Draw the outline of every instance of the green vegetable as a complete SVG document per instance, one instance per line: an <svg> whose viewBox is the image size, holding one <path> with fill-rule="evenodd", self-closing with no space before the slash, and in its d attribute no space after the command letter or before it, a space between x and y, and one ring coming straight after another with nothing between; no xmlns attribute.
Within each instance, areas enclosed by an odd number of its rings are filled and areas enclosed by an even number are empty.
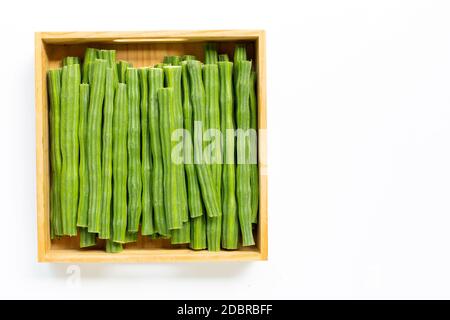
<svg viewBox="0 0 450 320"><path fill-rule="evenodd" d="M236 44L234 54L234 81L236 82L237 80L237 64L238 62L247 60L246 45L247 44L241 43L240 44ZM236 83L235 84L235 91L236 89Z"/></svg>
<svg viewBox="0 0 450 320"><path fill-rule="evenodd" d="M238 132L237 133L237 198L239 219L242 236L242 242L243 246L254 245L251 222L252 218L251 205L250 167L249 161L250 155L250 150L248 134L250 126L250 108L249 103L250 85L251 61L238 61L236 68L237 77L236 82L236 115Z"/></svg>
<svg viewBox="0 0 450 320"><path fill-rule="evenodd" d="M229 59L228 54L219 54L218 56L218 60L219 62L222 61L229 61Z"/></svg>
<svg viewBox="0 0 450 320"><path fill-rule="evenodd" d="M190 248L194 250L202 250L207 248L206 239L206 226L205 215L203 215L198 217L194 218L191 219L191 233Z"/></svg>
<svg viewBox="0 0 450 320"><path fill-rule="evenodd" d="M115 242L111 239L114 239L114 226L113 219L114 218L110 219L110 239L107 239L106 242L106 246L105 251L108 253L118 253L123 251L123 244L121 243ZM127 236L125 234L125 240ZM125 190L126 188L126 183L125 185Z"/></svg>
<svg viewBox="0 0 450 320"><path fill-rule="evenodd" d="M166 66L170 66L172 64L166 63L157 63L159 64L155 64L154 67L155 68L161 68L161 69Z"/></svg>
<svg viewBox="0 0 450 320"><path fill-rule="evenodd" d="M181 61L181 57L179 56L172 56L171 60L171 64L174 66L180 66Z"/></svg>
<svg viewBox="0 0 450 320"><path fill-rule="evenodd" d="M80 248L82 248L94 246L96 245L96 235L97 234L88 232L88 229L84 227L81 227L80 230Z"/></svg>
<svg viewBox="0 0 450 320"><path fill-rule="evenodd" d="M219 89L220 89L218 68L217 64L205 64L203 67L203 75L205 87L206 107L207 112L206 115L207 122L206 126L212 141L211 142L208 147L211 151L209 159L211 166L212 179L220 203L221 201L222 154L221 149L221 125L219 101Z"/></svg>
<svg viewBox="0 0 450 320"><path fill-rule="evenodd" d="M140 111L140 102L139 81L138 70L135 68L128 68L126 75L127 82L128 96L129 123L128 128L128 221L127 230L130 232L137 232L139 228L140 219L142 211L142 178L141 155L141 148L140 139L141 134Z"/></svg>
<svg viewBox="0 0 450 320"><path fill-rule="evenodd" d="M83 64L82 82L83 84L87 84L89 83L89 79L90 67L91 63L95 61L99 56L98 51L98 49L92 48L86 48L85 53Z"/></svg>
<svg viewBox="0 0 450 320"><path fill-rule="evenodd" d="M99 233L101 226L101 201L102 187L101 144L102 114L103 103L105 92L105 80L107 61L102 59L96 59L91 68L93 71L90 93L87 129L87 152L89 179L89 196L88 219L88 231Z"/></svg>
<svg viewBox="0 0 450 320"><path fill-rule="evenodd" d="M107 240L106 241L106 249L105 249L107 253L118 253L123 251L123 247L122 243L117 243L110 239L109 239ZM112 227L111 230L111 237L114 238L114 235Z"/></svg>
<svg viewBox="0 0 450 320"><path fill-rule="evenodd" d="M151 186L154 215L154 222L155 232L166 237L169 233L167 228L166 215L164 209L164 193L163 189L164 178L162 158L159 118L160 118L158 107L158 97L157 93L159 89L163 87L164 80L163 75L163 70L156 68L149 68L148 73L149 88L148 92L149 110L149 121L150 139L152 162L152 173Z"/></svg>
<svg viewBox="0 0 450 320"><path fill-rule="evenodd" d="M203 67L203 74L205 86L206 105L207 109L206 117L207 121L207 130L211 133L212 141L208 148L211 148L211 154L209 158L211 165L211 175L214 187L219 203L221 203L221 196L222 192L221 188L222 182L222 161L220 131L221 123L220 118L219 95L219 77L217 64L205 64ZM208 251L220 251L222 224L222 216L217 217L207 217L207 235ZM213 48L208 50L210 55L212 55Z"/></svg>
<svg viewBox="0 0 450 320"><path fill-rule="evenodd" d="M67 56L69 57L65 57L62 62L62 65L65 66L73 64L80 64L79 58L74 56Z"/></svg>
<svg viewBox="0 0 450 320"><path fill-rule="evenodd" d="M55 236L63 236L63 232L61 212L60 176L61 174L61 154L60 135L61 113L61 102L60 98L61 90L61 69L49 70L47 74L49 97L49 101L50 109L49 113L50 125L50 151L51 173L50 207L51 231L52 238Z"/></svg>
<svg viewBox="0 0 450 320"><path fill-rule="evenodd" d="M113 82L114 84L114 88L116 88L118 81L118 71L116 65L116 51L114 50L99 50L99 54L100 58L106 60L107 62L107 67L112 68L113 70L113 74L114 78Z"/></svg>
<svg viewBox="0 0 450 320"><path fill-rule="evenodd" d="M251 196L251 201L252 223L257 223L257 218L259 202L259 176L257 160L257 109L256 86L256 72L252 71L250 78L250 93L249 97L250 113L250 128L253 130L250 136L250 150L251 170L250 174Z"/></svg>
<svg viewBox="0 0 450 320"><path fill-rule="evenodd" d="M102 180L101 209L101 222L99 236L100 239L110 239L111 219L111 209L112 187L112 149L113 127L114 94L115 84L115 78L113 68L107 66L106 70L105 91L103 118L102 154L101 178Z"/></svg>
<svg viewBox="0 0 450 320"><path fill-rule="evenodd" d="M216 64L218 61L217 47L216 43L207 43L204 48L205 58L205 64Z"/></svg>
<svg viewBox="0 0 450 320"><path fill-rule="evenodd" d="M172 87L168 88L160 88L158 91L158 96L160 120L160 130L163 162L164 166L164 197L166 217L169 230L170 229L178 229L182 228L182 211L181 204L179 200L179 189L177 185L178 179L178 174L176 166L171 157L172 144L171 137L172 128L174 128L175 122L174 91Z"/></svg>
<svg viewBox="0 0 450 320"><path fill-rule="evenodd" d="M135 68L127 61L116 61L116 50L86 48L82 66L79 57L69 56L62 60L62 68L49 71L47 75L49 100L50 158L50 239L61 236L76 236L79 230L80 248L97 246L97 239L106 239L106 253L120 253L129 243L140 240L138 232L153 239L170 239L171 244L183 249L187 243L192 250L218 251L222 248L230 250L238 249L239 237L243 246L255 245L252 223L258 222L259 196L259 175L257 159L258 106L255 74L244 43L237 44L231 61L227 53L218 54L219 43L211 42L204 45L205 65L192 55L169 55L153 67Z"/></svg>
<svg viewBox="0 0 450 320"><path fill-rule="evenodd" d="M184 140L184 154L185 170L187 178L188 202L190 217L193 218L203 215L203 209L200 191L194 165L192 137L193 129L192 106L190 99L190 94L189 77L187 67L187 61L182 61L182 74L183 96L183 105L184 125L185 133L187 136Z"/></svg>
<svg viewBox="0 0 450 320"><path fill-rule="evenodd" d="M207 237L207 245L208 251L220 251L221 243L222 222L222 218L221 216L219 217L207 217L206 229Z"/></svg>
<svg viewBox="0 0 450 320"><path fill-rule="evenodd" d="M187 199L187 195L184 166L183 135L183 114L182 97L181 82L182 68L179 66L168 66L163 68L167 85L167 87L172 87L174 94L173 113L171 113L174 117L170 132L171 144L171 160L176 171L177 178L176 185L178 190L177 195L177 202L180 207L183 222L187 221L189 217ZM177 142L177 138L182 141ZM177 149L181 152L176 153Z"/></svg>
<svg viewBox="0 0 450 320"><path fill-rule="evenodd" d="M233 63L226 61L218 62L220 78L220 98L221 120L221 127L223 138L223 154L224 158L223 171L223 208L222 245L224 249L238 249L238 244L239 227L238 220L235 191L235 152L234 119L233 96L233 85L232 81L233 69Z"/></svg>
<svg viewBox="0 0 450 320"><path fill-rule="evenodd" d="M79 183L78 179L79 151L78 132L79 110L80 68L79 64L74 64L63 67L62 72L61 103L61 122L60 131L61 157L62 161L61 168L61 205L63 234L73 236L77 235L77 229L76 225L78 202L78 193Z"/></svg>
<svg viewBox="0 0 450 320"><path fill-rule="evenodd" d="M179 66L181 61L181 57L179 56L165 56L163 60L163 65L164 63L167 67L168 65L175 66Z"/></svg>
<svg viewBox="0 0 450 320"><path fill-rule="evenodd" d="M107 240L106 243L106 252L109 253L119 253L123 251L123 246L121 243L117 243L111 240Z"/></svg>
<svg viewBox="0 0 450 320"><path fill-rule="evenodd" d="M188 68L191 88L191 100L193 108L194 132L193 138L194 140L194 161L206 211L209 217L213 217L222 216L221 208L216 189L214 186L210 171L203 159L203 128L206 118L205 93L202 79L201 62L196 60L192 60L187 63Z"/></svg>
<svg viewBox="0 0 450 320"><path fill-rule="evenodd" d="M242 43L235 45L234 58L234 64L236 68L237 66L237 64L238 62L247 60L246 45L247 44Z"/></svg>
<svg viewBox="0 0 450 320"><path fill-rule="evenodd" d="M142 148L141 152L142 160L142 232L141 230L142 235L152 235L154 232L154 227L152 209L151 180L151 169L152 165L151 160L150 137L149 132L149 115L148 108L149 110L148 95L148 68L141 68L139 71L139 77L141 97L141 131L142 135L141 140Z"/></svg>
<svg viewBox="0 0 450 320"><path fill-rule="evenodd" d="M125 243L127 226L127 175L128 171L127 160L127 143L128 121L128 103L127 88L126 84L119 83L116 91L113 118L113 204L113 224L112 239L114 242Z"/></svg>
<svg viewBox="0 0 450 320"><path fill-rule="evenodd" d="M126 232L125 243L129 243L136 242L138 239L138 232L132 232L128 231Z"/></svg>
<svg viewBox="0 0 450 320"><path fill-rule="evenodd" d="M80 156L79 167L79 190L77 227L88 227L88 216L89 194L89 181L88 174L87 151L87 126L88 118L89 96L89 84L80 84L80 103L79 126L79 131L78 135L79 139Z"/></svg>
<svg viewBox="0 0 450 320"><path fill-rule="evenodd" d="M101 49L103 50L99 50L99 58L106 60L107 62L108 67L113 68L116 64L116 51L114 50L109 50Z"/></svg>

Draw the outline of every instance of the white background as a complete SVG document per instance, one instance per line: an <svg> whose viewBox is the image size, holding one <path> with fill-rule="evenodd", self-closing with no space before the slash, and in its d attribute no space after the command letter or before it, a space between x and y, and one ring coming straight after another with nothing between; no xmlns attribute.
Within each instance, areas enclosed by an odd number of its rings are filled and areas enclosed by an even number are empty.
<svg viewBox="0 0 450 320"><path fill-rule="evenodd" d="M84 1L68 2L41 1L30 2L9 1L0 12L0 222L0 298L360 298L450 298L450 5L444 1L300 1L267 3L244 1L201 2L189 1ZM82 265L80 286L72 285L66 273L68 265L37 264L36 252L34 61L34 31L160 30L165 29L230 29L261 28L267 31L268 154L269 176L269 261L249 263L106 265Z"/></svg>

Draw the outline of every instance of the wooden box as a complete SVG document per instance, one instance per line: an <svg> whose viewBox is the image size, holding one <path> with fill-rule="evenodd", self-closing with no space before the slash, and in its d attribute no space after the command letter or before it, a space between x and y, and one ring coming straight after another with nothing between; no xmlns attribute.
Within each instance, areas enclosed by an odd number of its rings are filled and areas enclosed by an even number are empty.
<svg viewBox="0 0 450 320"><path fill-rule="evenodd" d="M74 263L91 262L172 262L195 261L227 261L266 260L268 255L267 200L267 181L265 155L266 105L265 32L260 30L216 30L212 31L169 31L147 32L39 32L35 34L35 83L36 105L36 145L38 262L70 262ZM258 121L260 132L259 146L260 178L260 200L259 221L255 234L257 245L235 251L222 251L215 253L206 251L194 251L182 246L173 246L166 240L151 240L142 237L135 243L126 245L123 252L112 254L104 253L104 243L100 242L96 247L88 249L79 249L79 237L51 240L49 230L49 178L50 174L49 159L49 134L46 71L59 65L63 57L70 55L83 56L86 47L111 48L117 50L117 59L130 61L136 67L148 66L162 61L165 55L193 54L203 60L203 46L206 41L217 41L219 51L228 53L231 58L235 42L247 42L249 58L255 63L258 77L257 81L259 114Z"/></svg>

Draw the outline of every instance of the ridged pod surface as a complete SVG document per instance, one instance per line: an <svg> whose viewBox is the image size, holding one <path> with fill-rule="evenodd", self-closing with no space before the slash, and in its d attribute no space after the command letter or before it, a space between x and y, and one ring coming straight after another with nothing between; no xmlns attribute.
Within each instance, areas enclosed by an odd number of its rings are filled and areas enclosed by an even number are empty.
<svg viewBox="0 0 450 320"><path fill-rule="evenodd" d="M138 238L138 232L131 232L127 231L126 234L125 239L125 243L129 243L136 242Z"/></svg>
<svg viewBox="0 0 450 320"><path fill-rule="evenodd" d="M186 54L188 55L183 55L182 57L182 61L196 60L196 57L193 55L192 55Z"/></svg>
<svg viewBox="0 0 450 320"><path fill-rule="evenodd" d="M202 250L207 248L206 233L206 219L205 215L203 215L198 217L194 218L191 219L191 231L190 248L194 250Z"/></svg>
<svg viewBox="0 0 450 320"><path fill-rule="evenodd" d="M233 56L235 68L236 66L236 65L239 61L243 61L247 60L246 44L242 43L235 45L234 56Z"/></svg>
<svg viewBox="0 0 450 320"><path fill-rule="evenodd" d="M187 63L191 88L191 100L193 109L194 131L193 137L194 143L194 161L198 179L201 189L203 201L206 209L207 215L210 217L214 217L221 216L221 206L217 196L209 170L203 159L203 128L206 116L205 115L205 93L203 85L201 66L201 62L196 60L191 60Z"/></svg>
<svg viewBox="0 0 450 320"><path fill-rule="evenodd" d="M140 219L142 211L142 178L141 155L141 146L140 141L141 137L140 106L140 95L138 69L133 68L128 68L126 75L126 79L128 96L128 174L127 180L128 184L128 221L127 230L130 232L137 232L139 228Z"/></svg>
<svg viewBox="0 0 450 320"><path fill-rule="evenodd" d="M171 138L171 129L175 122L174 107L174 93L173 88L162 88L158 90L158 99L160 119L160 131L162 151L162 156L164 167L164 199L167 224L169 229L178 229L182 228L182 212L179 200L179 190L177 184L178 176L176 167L171 158L171 149L172 145Z"/></svg>
<svg viewBox="0 0 450 320"><path fill-rule="evenodd" d="M252 71L250 78L250 93L249 97L250 111L250 128L253 130L254 134L251 138L250 143L250 157L255 163L251 163L250 174L251 196L251 201L252 223L257 223L258 218L259 198L259 176L257 160L257 132L258 128L257 121L257 114L258 110L257 106L256 87L256 72Z"/></svg>
<svg viewBox="0 0 450 320"><path fill-rule="evenodd" d="M208 43L204 45L205 64L215 64L218 62L218 58L217 47L216 43Z"/></svg>
<svg viewBox="0 0 450 320"><path fill-rule="evenodd" d="M219 54L218 56L218 60L219 62L222 61L229 61L229 57L228 54Z"/></svg>
<svg viewBox="0 0 450 320"><path fill-rule="evenodd" d="M205 64L203 67L203 76L205 89L206 105L206 117L207 129L210 134L211 141L208 148L211 152L208 158L211 164L209 165L213 184L219 203L221 203L221 196L222 192L221 188L222 184L222 164L221 141L220 136L215 135L215 133L220 133L221 126L219 100L219 88L220 90L218 64ZM207 217L207 242L209 251L219 251L221 243L222 223L222 216L216 217ZM217 59L217 55L212 54L213 49L210 48L209 50L211 57Z"/></svg>
<svg viewBox="0 0 450 320"><path fill-rule="evenodd" d="M97 234L88 232L88 229L84 227L80 227L82 228L79 228L80 232L80 248L90 247L96 245L96 235Z"/></svg>
<svg viewBox="0 0 450 320"><path fill-rule="evenodd" d="M238 249L238 244L239 226L238 222L236 198L235 192L236 190L235 183L235 147L234 124L233 89L232 74L233 76L233 63L228 61L218 62L220 78L220 97L221 119L221 129L223 136L223 154L224 158L223 171L223 204L222 246L226 249Z"/></svg>
<svg viewBox="0 0 450 320"><path fill-rule="evenodd" d="M163 64L168 65L175 66L179 66L181 61L181 57L179 56L165 56L163 59Z"/></svg>
<svg viewBox="0 0 450 320"><path fill-rule="evenodd" d="M221 146L221 136L216 134L220 134L221 126L219 99L219 93L220 87L218 65L216 64L205 64L203 67L203 77L204 81L207 113L206 112L207 125L206 130L208 130L210 134L210 140L209 149L211 153L209 157L212 179L220 203L221 200L222 155Z"/></svg>
<svg viewBox="0 0 450 320"><path fill-rule="evenodd" d="M63 231L64 235L75 236L77 232L76 222L77 216L79 179L78 175L79 155L78 126L79 116L79 92L81 77L79 64L74 64L63 67L62 72L61 103L61 125L60 129L61 135L61 157L62 161L61 170L61 206Z"/></svg>
<svg viewBox="0 0 450 320"><path fill-rule="evenodd" d="M106 72L104 105L103 112L102 152L102 173L101 177L102 181L101 210L101 228L99 234L99 239L109 239L110 237L112 186L112 150L113 128L114 95L115 91L115 77L113 68L107 67Z"/></svg>
<svg viewBox="0 0 450 320"><path fill-rule="evenodd" d="M116 65L116 50L106 50L102 49L104 50L99 50L98 55L99 53L100 58L106 60L107 62L107 66L108 68L112 68L113 72L113 76L114 90L117 86L118 80L118 71Z"/></svg>
<svg viewBox="0 0 450 320"><path fill-rule="evenodd" d="M141 231L142 235L152 235L154 232L154 225L152 209L151 178L151 173L152 163L150 141L151 138L149 128L149 115L148 108L149 110L148 95L148 68L141 68L139 71L139 78L141 97L140 109L141 111L141 139L142 175L142 229Z"/></svg>
<svg viewBox="0 0 450 320"><path fill-rule="evenodd" d="M80 153L79 170L79 192L77 220L77 226L82 227L88 227L88 216L89 194L88 162L87 157L87 125L88 119L89 97L89 84L80 84L80 103L79 126L79 135L78 133Z"/></svg>
<svg viewBox="0 0 450 320"><path fill-rule="evenodd" d="M184 221L181 229L177 229L171 230L171 244L185 244L190 243L190 237L191 239L190 230L191 232L190 220L189 220L185 222Z"/></svg>
<svg viewBox="0 0 450 320"><path fill-rule="evenodd" d="M113 228L111 238L114 242L125 243L127 227L127 175L128 171L127 162L127 144L128 122L128 100L126 84L119 83L116 90L113 117Z"/></svg>
<svg viewBox="0 0 450 320"><path fill-rule="evenodd" d="M106 60L100 59L96 59L91 66L92 76L90 84L90 97L88 114L87 135L87 151L89 182L89 198L88 221L88 228L89 232L100 232L101 224L101 198L102 190L101 177L102 173L101 164L101 151L102 113L103 103L105 92Z"/></svg>
<svg viewBox="0 0 450 320"><path fill-rule="evenodd" d="M182 76L183 98L183 103L184 129L187 135L184 140L184 154L185 168L187 184L188 202L190 217L193 218L203 215L203 209L201 195L197 177L195 170L193 152L193 142L192 144L193 130L192 105L190 99L190 92L189 77L187 67L187 61L182 61Z"/></svg>
<svg viewBox="0 0 450 320"><path fill-rule="evenodd" d="M98 52L99 50L95 48L86 48L85 53L83 64L83 68L82 81L83 84L87 84L89 83L89 79L90 67L91 63L95 61L99 56Z"/></svg>
<svg viewBox="0 0 450 320"><path fill-rule="evenodd" d="M61 102L60 98L61 90L61 69L57 69L53 70L49 70L47 74L47 78L49 98L50 150L51 175L50 204L51 237L64 235L63 234L61 211L61 199L60 186L61 164L60 134L61 110Z"/></svg>
<svg viewBox="0 0 450 320"><path fill-rule="evenodd" d="M65 57L62 62L62 66L66 66L74 64L80 64L80 61L78 57L74 56L67 56L69 57Z"/></svg>
<svg viewBox="0 0 450 320"><path fill-rule="evenodd" d="M254 245L252 230L251 194L250 177L250 165L248 162L250 157L250 153L248 133L250 126L250 116L249 97L250 85L251 61L237 61L236 72L237 76L236 83L236 116L238 133L237 134L237 178L237 198L239 219L242 236L242 246Z"/></svg>
<svg viewBox="0 0 450 320"><path fill-rule="evenodd" d="M121 83L126 83L126 76L127 70L130 66L131 68L131 64L125 61L118 61L117 63L116 61L116 66L118 77L118 81Z"/></svg>
<svg viewBox="0 0 450 320"><path fill-rule="evenodd" d="M115 242L109 239L107 240L106 241L106 247L105 249L107 253L118 253L123 251L123 245L120 243Z"/></svg>
<svg viewBox="0 0 450 320"><path fill-rule="evenodd" d="M246 44L244 43L239 43L237 44L236 44L233 56L234 68L234 76L235 88L236 90L237 72L237 66L238 62L247 60Z"/></svg>

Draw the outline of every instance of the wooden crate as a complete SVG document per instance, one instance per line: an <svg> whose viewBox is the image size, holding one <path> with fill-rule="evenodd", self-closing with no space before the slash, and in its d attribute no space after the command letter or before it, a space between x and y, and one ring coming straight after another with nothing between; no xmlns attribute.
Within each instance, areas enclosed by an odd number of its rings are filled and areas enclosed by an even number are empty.
<svg viewBox="0 0 450 320"><path fill-rule="evenodd" d="M50 184L48 106L47 99L46 70L59 66L63 57L70 55L83 56L86 47L110 48L117 50L117 59L127 60L137 67L149 66L162 61L165 55L193 54L203 60L203 44L208 41L217 42L219 51L228 53L231 58L235 42L244 42L248 44L248 54L255 64L257 72L258 102L259 111L258 124L260 129L266 129L266 103L265 32L260 30L215 30L213 31L169 31L147 32L39 32L35 34L35 79L36 101L36 135L37 201L38 253L38 261L43 262L173 262L196 261L227 261L266 260L268 255L267 202L267 180L265 158L265 134L260 135L260 198L259 221L255 234L257 245L234 251L223 250L214 254L207 251L193 251L184 246L173 246L166 240L150 240L146 237L140 237L137 243L125 245L125 249L122 253L109 254L103 251L104 243L100 241L96 248L79 249L79 237L51 240L49 230L49 188Z"/></svg>

